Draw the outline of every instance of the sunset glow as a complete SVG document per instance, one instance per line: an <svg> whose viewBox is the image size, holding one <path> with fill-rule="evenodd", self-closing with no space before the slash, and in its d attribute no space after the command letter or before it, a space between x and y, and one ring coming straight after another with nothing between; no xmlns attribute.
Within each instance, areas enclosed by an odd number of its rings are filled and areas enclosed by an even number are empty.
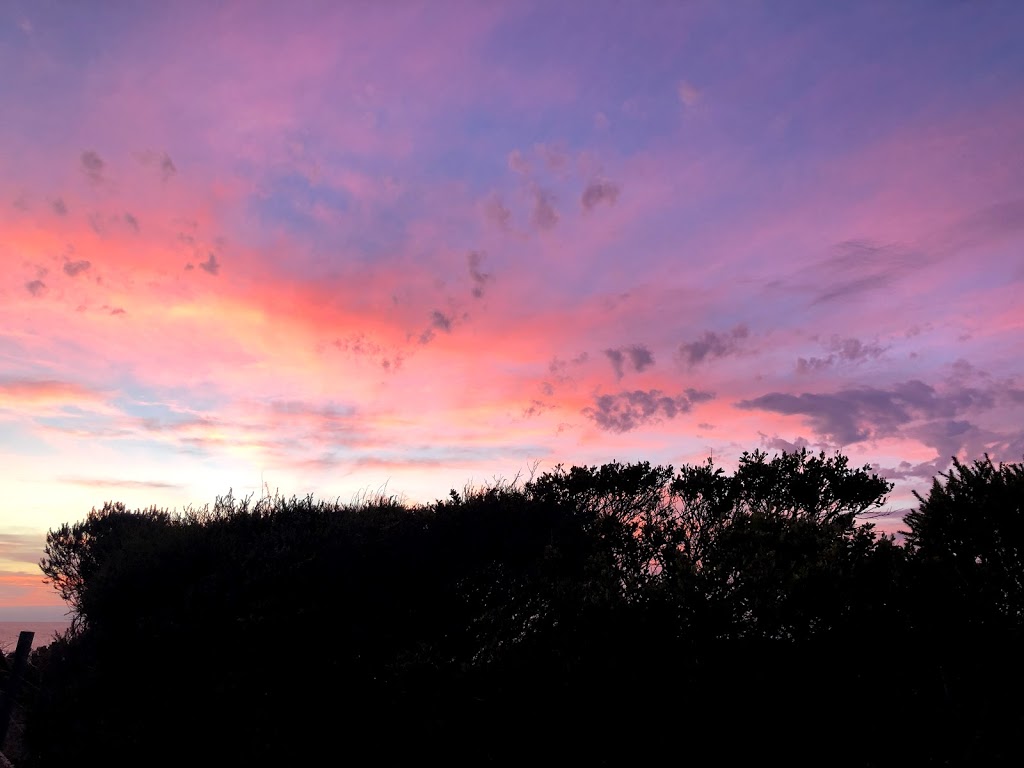
<svg viewBox="0 0 1024 768"><path fill-rule="evenodd" d="M1024 445L1024 5L1011 2L820 3L398 2L4 3L0 11L0 453L5 470L0 508L0 608L59 603L37 568L46 531L112 500L177 509L268 491L346 500L381 492L428 503L455 489L566 465L643 460L676 466L708 459L731 468L743 450L837 449L897 482L881 527L896 531L902 512L952 457L1020 461Z"/></svg>

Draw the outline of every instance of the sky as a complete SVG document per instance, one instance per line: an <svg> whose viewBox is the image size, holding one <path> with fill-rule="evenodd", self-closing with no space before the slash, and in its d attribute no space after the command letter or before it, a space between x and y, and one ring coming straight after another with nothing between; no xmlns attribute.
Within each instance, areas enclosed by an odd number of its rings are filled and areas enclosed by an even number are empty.
<svg viewBox="0 0 1024 768"><path fill-rule="evenodd" d="M461 489L567 466L637 461L679 466L708 460L730 470L744 451L837 450L895 482L877 525L890 531L953 458L1021 461L1024 448L1024 3L993 0L861 2L569 2L98 2L0 1L0 618L64 612L38 569L46 532L109 501L179 510L212 504L217 496L306 495L344 503L380 494L427 503Z"/></svg>

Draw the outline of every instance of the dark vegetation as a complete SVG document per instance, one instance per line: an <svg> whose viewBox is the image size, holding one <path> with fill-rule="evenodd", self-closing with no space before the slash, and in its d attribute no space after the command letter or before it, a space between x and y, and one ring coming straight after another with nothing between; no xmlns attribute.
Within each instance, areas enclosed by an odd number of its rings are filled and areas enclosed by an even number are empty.
<svg viewBox="0 0 1024 768"><path fill-rule="evenodd" d="M19 766L390 764L407 760L463 765L708 763L775 762L791 765L1021 765L1024 754L1024 675L1021 628L1024 617L1024 466L983 461L955 465L905 519L905 542L877 534L866 519L883 504L890 483L839 455L754 453L731 476L709 463L680 469L639 464L560 468L524 483L499 483L415 508L388 497L346 506L306 499L219 500L214 507L178 515L111 504L49 534L41 570L73 607L76 623L64 638L36 652L23 707L25 726Z"/></svg>

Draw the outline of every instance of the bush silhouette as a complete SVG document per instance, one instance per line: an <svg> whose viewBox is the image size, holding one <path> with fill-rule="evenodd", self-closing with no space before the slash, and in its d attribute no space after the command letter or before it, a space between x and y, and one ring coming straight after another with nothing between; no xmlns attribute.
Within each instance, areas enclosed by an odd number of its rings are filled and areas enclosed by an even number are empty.
<svg viewBox="0 0 1024 768"><path fill-rule="evenodd" d="M1020 629L1020 465L958 465L907 518L907 546L876 533L862 515L884 504L890 483L841 456L745 453L731 475L709 463L678 469L641 463L555 469L532 480L464 491L427 505L407 505L389 497L346 506L307 498L220 499L211 507L175 515L156 509L133 511L112 503L50 533L41 570L76 611L72 631L38 660L38 684L27 698L26 766L49 766L82 758L106 764L298 764L325 754L363 760L441 759L460 766L564 760L610 765L665 757L784 758L791 764L882 765L1011 762L1024 707L998 703L1007 686L978 680L1021 681L1010 634ZM869 717L898 724L871 732Z"/></svg>

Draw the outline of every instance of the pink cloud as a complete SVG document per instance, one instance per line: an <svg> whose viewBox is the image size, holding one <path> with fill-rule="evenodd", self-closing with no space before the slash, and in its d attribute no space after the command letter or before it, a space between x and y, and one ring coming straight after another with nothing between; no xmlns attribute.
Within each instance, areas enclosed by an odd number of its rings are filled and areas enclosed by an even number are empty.
<svg viewBox="0 0 1024 768"><path fill-rule="evenodd" d="M66 403L95 402L101 399L100 393L75 383L50 380L8 379L0 381L0 404L9 407L41 404L45 405Z"/></svg>
<svg viewBox="0 0 1024 768"><path fill-rule="evenodd" d="M50 585L43 582L42 576L0 571L0 603L6 608L14 608L44 606L65 607L65 605Z"/></svg>

